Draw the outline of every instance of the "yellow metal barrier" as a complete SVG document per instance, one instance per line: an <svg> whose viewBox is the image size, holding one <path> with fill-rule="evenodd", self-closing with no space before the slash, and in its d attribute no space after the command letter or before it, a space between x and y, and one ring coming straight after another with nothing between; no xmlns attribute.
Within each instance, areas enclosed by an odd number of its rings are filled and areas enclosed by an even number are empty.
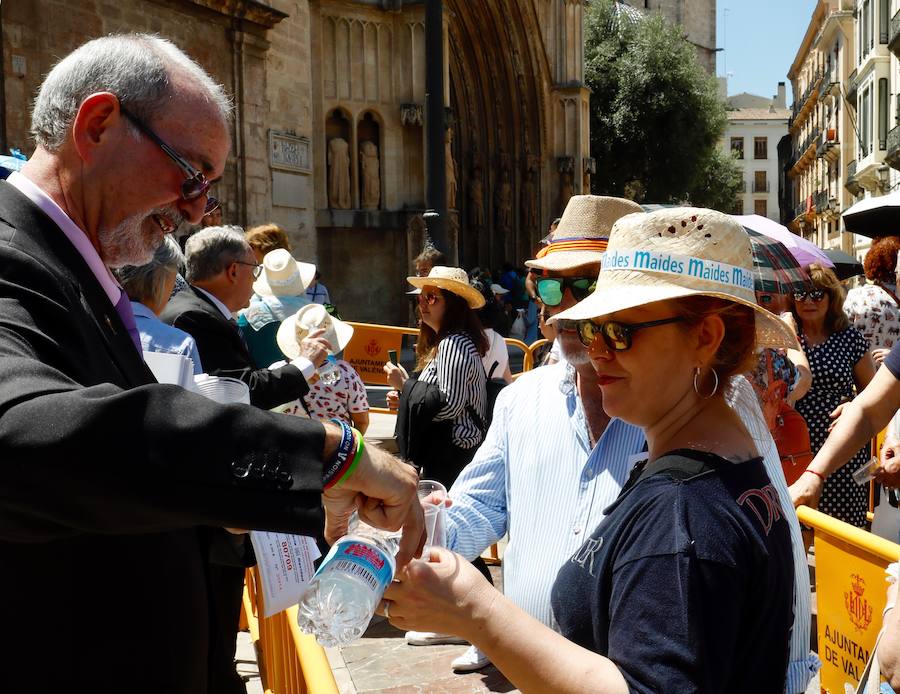
<svg viewBox="0 0 900 694"><path fill-rule="evenodd" d="M266 694L339 694L326 654L313 637L302 633L297 624L297 606L293 607L269 618L259 618L262 611L262 594L258 590L258 576L255 567L246 571L243 601L243 616L246 620L257 654L262 683Z"/></svg>
<svg viewBox="0 0 900 694"><path fill-rule="evenodd" d="M822 692L844 693L846 684L854 691L873 647L882 623L881 614L886 601L884 567L900 558L900 546L808 507L801 507L796 510L800 521L814 530L816 577L817 628L819 656L823 663L819 678Z"/></svg>

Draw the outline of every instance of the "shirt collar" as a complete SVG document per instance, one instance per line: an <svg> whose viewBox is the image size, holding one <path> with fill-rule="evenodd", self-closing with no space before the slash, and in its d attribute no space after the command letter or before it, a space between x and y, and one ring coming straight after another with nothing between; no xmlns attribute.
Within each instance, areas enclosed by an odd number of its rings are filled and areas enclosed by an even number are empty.
<svg viewBox="0 0 900 694"><path fill-rule="evenodd" d="M140 302L136 301L131 301L132 311L136 317L153 318L157 318L156 314L154 314L152 310L145 305Z"/></svg>
<svg viewBox="0 0 900 694"><path fill-rule="evenodd" d="M13 172L6 181L18 190L47 215L61 230L82 257L103 289L113 306L117 305L122 293L122 289L102 260L87 235L59 206L46 192L21 172Z"/></svg>
<svg viewBox="0 0 900 694"><path fill-rule="evenodd" d="M227 320L231 322L234 318L231 312L216 296L198 286L192 285L196 289L208 297L220 311Z"/></svg>

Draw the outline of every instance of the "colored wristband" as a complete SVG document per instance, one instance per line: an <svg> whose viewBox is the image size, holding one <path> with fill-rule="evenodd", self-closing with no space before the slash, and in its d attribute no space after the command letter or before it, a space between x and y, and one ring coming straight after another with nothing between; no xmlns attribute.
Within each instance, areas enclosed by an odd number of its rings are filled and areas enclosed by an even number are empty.
<svg viewBox="0 0 900 694"><path fill-rule="evenodd" d="M362 454L365 448L363 435L357 429L352 429L353 432L356 438L357 446L355 454L351 463L336 481L334 486L338 486L345 481L353 474L362 456Z"/></svg>
<svg viewBox="0 0 900 694"><path fill-rule="evenodd" d="M326 489L332 487L336 482L343 477L346 470L352 463L352 454L354 450L354 430L341 420L335 419L330 420L342 427L342 438L334 455L330 461L326 464L326 468L323 472L323 485Z"/></svg>
<svg viewBox="0 0 900 694"><path fill-rule="evenodd" d="M804 471L816 476L824 482L826 481L826 479L823 475L818 472L808 468Z"/></svg>

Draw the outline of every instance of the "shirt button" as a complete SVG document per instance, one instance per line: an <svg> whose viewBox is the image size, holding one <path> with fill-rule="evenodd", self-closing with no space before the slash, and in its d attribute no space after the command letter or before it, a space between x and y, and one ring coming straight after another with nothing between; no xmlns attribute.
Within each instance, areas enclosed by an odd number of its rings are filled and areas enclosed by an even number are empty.
<svg viewBox="0 0 900 694"><path fill-rule="evenodd" d="M573 529L573 531L574 535L578 535L582 532L582 528L577 526Z"/></svg>

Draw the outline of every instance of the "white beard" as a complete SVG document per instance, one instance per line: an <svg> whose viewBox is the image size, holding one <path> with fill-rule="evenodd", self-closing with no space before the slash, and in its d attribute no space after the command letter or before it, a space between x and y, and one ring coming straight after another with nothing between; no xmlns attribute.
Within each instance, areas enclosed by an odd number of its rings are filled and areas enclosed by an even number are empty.
<svg viewBox="0 0 900 694"><path fill-rule="evenodd" d="M160 208L126 218L115 227L102 229L97 232L101 258L107 267L118 268L129 265L134 266L141 266L151 261L155 252L162 242L165 234L153 218L153 214L163 214L180 224L181 217L178 213L168 208Z"/></svg>

